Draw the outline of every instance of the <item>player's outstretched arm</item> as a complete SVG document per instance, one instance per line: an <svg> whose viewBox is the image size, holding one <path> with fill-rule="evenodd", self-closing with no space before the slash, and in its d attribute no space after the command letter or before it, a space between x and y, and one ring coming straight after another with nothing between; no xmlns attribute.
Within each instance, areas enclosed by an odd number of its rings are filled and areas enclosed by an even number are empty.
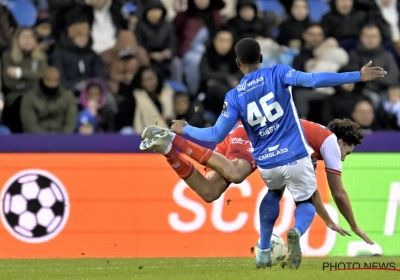
<svg viewBox="0 0 400 280"><path fill-rule="evenodd" d="M325 223L327 227L328 227L332 230L337 232L343 236L347 236L345 235L351 236L351 234L346 231L339 226L338 224L334 223L327 211L322 201L322 199L318 190L318 188L315 194L315 199L314 203L316 210L317 213L322 219Z"/></svg>
<svg viewBox="0 0 400 280"><path fill-rule="evenodd" d="M352 231L360 237L367 243L372 245L374 243L358 226L356 222L350 201L347 193L343 186L341 176L327 171L327 178L330 190L331 190L332 196L340 212L344 217L351 227Z"/></svg>
<svg viewBox="0 0 400 280"><path fill-rule="evenodd" d="M237 118L233 123L228 121L222 116L220 116L216 123L213 127L205 128L199 128L191 126L185 121L175 120L172 121L173 123L171 127L172 131L179 134L186 134L194 138L202 141L209 142L220 143L229 133L235 125Z"/></svg>
<svg viewBox="0 0 400 280"><path fill-rule="evenodd" d="M284 79L286 84L292 86L297 86L317 88L322 87L331 87L340 85L345 84L352 84L358 82L366 82L374 80L379 78L383 78L387 73L385 70L377 66L371 67L372 61L371 61L363 67L360 71L339 73L326 72L312 73L308 73L297 71L292 70L292 73L286 75Z"/></svg>
<svg viewBox="0 0 400 280"><path fill-rule="evenodd" d="M235 96L236 92L234 88L234 90L229 91L226 95L221 115L219 117L216 123L213 127L205 128L198 128L188 125L187 122L179 121L174 120L171 129L174 132L180 134L186 134L196 139L203 141L209 142L220 143L229 133L236 124L238 120L240 115L240 111L237 106Z"/></svg>

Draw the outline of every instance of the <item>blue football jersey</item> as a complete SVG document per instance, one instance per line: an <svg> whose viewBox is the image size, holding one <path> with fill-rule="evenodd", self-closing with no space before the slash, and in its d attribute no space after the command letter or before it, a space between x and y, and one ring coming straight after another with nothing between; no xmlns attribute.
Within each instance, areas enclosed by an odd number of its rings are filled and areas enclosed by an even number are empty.
<svg viewBox="0 0 400 280"><path fill-rule="evenodd" d="M296 84L296 78L299 73L289 66L283 65L277 65L271 68L264 68L248 74L243 78L238 86L227 93L221 115L226 118L230 123L239 117L241 120L253 147L253 156L259 167L266 169L282 166L312 154L313 150L309 147L304 135L302 126L297 113L292 97L290 85Z"/></svg>

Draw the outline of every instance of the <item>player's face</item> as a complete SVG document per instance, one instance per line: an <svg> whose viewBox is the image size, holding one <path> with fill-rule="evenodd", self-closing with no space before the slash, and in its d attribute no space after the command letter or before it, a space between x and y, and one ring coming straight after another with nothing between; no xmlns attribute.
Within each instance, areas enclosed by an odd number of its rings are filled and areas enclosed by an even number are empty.
<svg viewBox="0 0 400 280"><path fill-rule="evenodd" d="M342 141L344 140L340 139L339 138L338 142L340 149L341 153L341 157L342 161L344 161L347 155L351 154L353 151L355 146L353 144L351 145L348 144Z"/></svg>
<svg viewBox="0 0 400 280"><path fill-rule="evenodd" d="M349 14L352 10L353 6L353 0L336 0L336 7L339 13L343 15L345 15Z"/></svg>
<svg viewBox="0 0 400 280"><path fill-rule="evenodd" d="M293 3L291 10L291 13L296 20L301 21L305 19L307 17L308 13L308 7L306 1L302 0L295 0Z"/></svg>

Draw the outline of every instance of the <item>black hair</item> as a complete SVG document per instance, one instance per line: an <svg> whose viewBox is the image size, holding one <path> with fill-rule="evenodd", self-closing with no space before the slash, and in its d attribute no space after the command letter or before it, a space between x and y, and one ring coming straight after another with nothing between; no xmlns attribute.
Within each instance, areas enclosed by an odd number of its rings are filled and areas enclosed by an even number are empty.
<svg viewBox="0 0 400 280"><path fill-rule="evenodd" d="M255 39L251 38L243 38L245 39L241 39L236 45L235 48L236 56L242 64L256 64L260 63L261 53L261 49L260 45Z"/></svg>
<svg viewBox="0 0 400 280"><path fill-rule="evenodd" d="M310 29L308 28L318 27L322 29L323 29L321 24L317 22L308 22L310 23L306 24L306 26L305 30Z"/></svg>
<svg viewBox="0 0 400 280"><path fill-rule="evenodd" d="M154 67L150 66L144 66L140 67L132 82L133 87L137 89L143 89L142 84L142 77L145 71L152 71L157 77L158 83L155 94L156 93L161 93L162 89L164 85L164 79L162 75L158 69Z"/></svg>
<svg viewBox="0 0 400 280"><path fill-rule="evenodd" d="M382 34L382 30L381 29L377 24L372 23L368 22L370 23L366 23L364 26L363 24L360 34L364 34L362 33L367 29L371 29L375 28L379 30L380 34Z"/></svg>
<svg viewBox="0 0 400 280"><path fill-rule="evenodd" d="M355 146L363 143L364 134L361 128L358 124L354 122L349 119L335 119L328 124L328 129L336 135L337 139L341 139L346 143L349 145L353 145Z"/></svg>

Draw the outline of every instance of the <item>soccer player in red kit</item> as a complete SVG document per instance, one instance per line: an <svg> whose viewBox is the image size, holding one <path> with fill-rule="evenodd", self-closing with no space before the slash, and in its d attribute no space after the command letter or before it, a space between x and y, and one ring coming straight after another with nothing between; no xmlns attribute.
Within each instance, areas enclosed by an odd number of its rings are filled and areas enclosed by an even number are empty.
<svg viewBox="0 0 400 280"><path fill-rule="evenodd" d="M167 161L179 176L206 202L212 202L220 197L224 193L231 183L242 183L257 167L251 153L252 147L242 124L238 123L237 127L220 143L215 147L214 152L198 145L164 129L153 126L146 129L141 136L146 139L141 143L141 149L151 149L166 156ZM342 162L347 155L351 153L356 145L361 144L364 136L360 127L355 123L347 119L342 120L336 119L326 127L309 121L301 120L307 141L314 151L312 158L315 168L318 160L324 160L329 187L340 212L345 218L351 227L352 231L370 244L374 244L359 227L355 221L351 205L341 179ZM350 234L332 221L324 206L320 194L317 190L314 203L318 213L329 228L338 232L342 235ZM177 151L173 147L186 154L198 163L207 166L205 177L194 167L193 163L186 159ZM160 133L170 134L170 141L153 141L153 136ZM274 192L282 196L285 187Z"/></svg>

